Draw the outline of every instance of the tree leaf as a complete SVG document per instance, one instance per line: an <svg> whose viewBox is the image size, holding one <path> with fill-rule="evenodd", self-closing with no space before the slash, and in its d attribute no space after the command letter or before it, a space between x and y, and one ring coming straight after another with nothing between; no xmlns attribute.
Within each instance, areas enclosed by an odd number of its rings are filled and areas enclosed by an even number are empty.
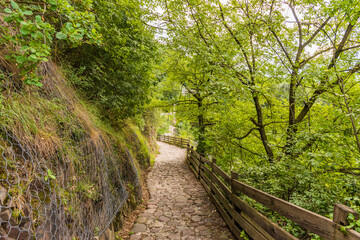
<svg viewBox="0 0 360 240"><path fill-rule="evenodd" d="M55 11L56 11L58 7L55 5L51 5L50 10Z"/></svg>
<svg viewBox="0 0 360 240"><path fill-rule="evenodd" d="M12 0L11 0L11 4L12 8L17 9L19 9L19 5L15 2Z"/></svg>
<svg viewBox="0 0 360 240"><path fill-rule="evenodd" d="M55 175L54 175L50 169L48 169L47 172L48 176L53 179L56 179ZM37 81L37 83L36 81L34 85L38 86L42 86L42 84L41 83Z"/></svg>
<svg viewBox="0 0 360 240"><path fill-rule="evenodd" d="M8 23L12 21L13 19L13 17L6 17L5 16L4 21Z"/></svg>
<svg viewBox="0 0 360 240"><path fill-rule="evenodd" d="M28 35L30 32L30 31L27 27L23 26L20 30L20 33L24 35Z"/></svg>
<svg viewBox="0 0 360 240"><path fill-rule="evenodd" d="M10 14L14 12L10 9L8 8L5 8L4 11L5 12Z"/></svg>
<svg viewBox="0 0 360 240"><path fill-rule="evenodd" d="M35 20L36 18L36 22L41 23L43 22L40 15L36 15Z"/></svg>
<svg viewBox="0 0 360 240"><path fill-rule="evenodd" d="M16 58L16 62L20 64L21 64L27 61L27 58L24 56L17 56Z"/></svg>
<svg viewBox="0 0 360 240"><path fill-rule="evenodd" d="M61 40L67 39L67 35L62 32L58 32L56 35L57 38Z"/></svg>
<svg viewBox="0 0 360 240"><path fill-rule="evenodd" d="M28 15L28 16L33 14L33 12L29 10L25 10L23 13L26 15Z"/></svg>

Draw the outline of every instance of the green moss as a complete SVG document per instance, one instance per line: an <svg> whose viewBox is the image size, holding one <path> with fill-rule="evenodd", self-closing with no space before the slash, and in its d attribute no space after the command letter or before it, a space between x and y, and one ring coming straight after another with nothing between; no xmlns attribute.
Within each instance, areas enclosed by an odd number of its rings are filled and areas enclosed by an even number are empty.
<svg viewBox="0 0 360 240"><path fill-rule="evenodd" d="M100 189L97 188L96 184L92 183L89 181L84 180L77 183L76 190L78 193L84 197L91 199L95 201L100 197Z"/></svg>
<svg viewBox="0 0 360 240"><path fill-rule="evenodd" d="M133 125L128 125L128 127L124 129L123 128L124 136L126 136L126 141L128 144L127 146L131 151L133 155L139 164L144 168L150 167L151 159L154 159L154 155L150 150L150 145L148 141L145 137L140 131L139 128Z"/></svg>

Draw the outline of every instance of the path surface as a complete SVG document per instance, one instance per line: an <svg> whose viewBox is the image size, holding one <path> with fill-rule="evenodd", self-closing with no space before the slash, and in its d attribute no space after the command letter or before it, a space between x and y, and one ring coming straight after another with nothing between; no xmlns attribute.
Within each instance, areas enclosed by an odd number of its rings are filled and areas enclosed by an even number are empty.
<svg viewBox="0 0 360 240"><path fill-rule="evenodd" d="M150 198L146 210L140 214L132 230L133 234L131 235L130 240L145 239L143 240L178 239L191 240L195 239L204 240L206 239L223 240L233 239L233 237L208 197L202 186L194 176L185 162L186 154L186 150L164 143L158 142L160 153L156 159L155 164L148 176L147 181L150 194Z"/></svg>

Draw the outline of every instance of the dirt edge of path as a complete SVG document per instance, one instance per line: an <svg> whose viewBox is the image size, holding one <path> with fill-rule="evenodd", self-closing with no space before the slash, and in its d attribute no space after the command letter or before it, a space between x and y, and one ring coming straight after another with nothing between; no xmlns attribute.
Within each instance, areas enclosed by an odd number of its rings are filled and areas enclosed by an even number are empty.
<svg viewBox="0 0 360 240"><path fill-rule="evenodd" d="M142 201L130 214L125 217L122 228L120 230L115 233L116 239L123 240L129 240L131 235L131 231L135 222L139 215L140 214L145 210L150 197L150 195L147 183L147 179L148 175L153 167L151 167L145 171L142 177L144 180L143 179L142 190Z"/></svg>

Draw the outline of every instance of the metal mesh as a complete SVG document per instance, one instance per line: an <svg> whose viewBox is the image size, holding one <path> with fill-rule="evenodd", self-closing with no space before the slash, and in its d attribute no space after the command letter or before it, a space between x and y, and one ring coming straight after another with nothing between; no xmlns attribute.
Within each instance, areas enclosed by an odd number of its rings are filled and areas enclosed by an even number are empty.
<svg viewBox="0 0 360 240"><path fill-rule="evenodd" d="M132 184L137 190L137 194L141 194L139 180L136 169L126 152L122 153L111 143L106 142L101 136L95 141L84 133L72 132L70 144L50 156L40 156L37 151L22 143L9 131L3 128L0 131L0 152L1 156L0 167L0 239L91 239L102 234L108 227L125 202L128 196L126 189L127 185Z"/></svg>

